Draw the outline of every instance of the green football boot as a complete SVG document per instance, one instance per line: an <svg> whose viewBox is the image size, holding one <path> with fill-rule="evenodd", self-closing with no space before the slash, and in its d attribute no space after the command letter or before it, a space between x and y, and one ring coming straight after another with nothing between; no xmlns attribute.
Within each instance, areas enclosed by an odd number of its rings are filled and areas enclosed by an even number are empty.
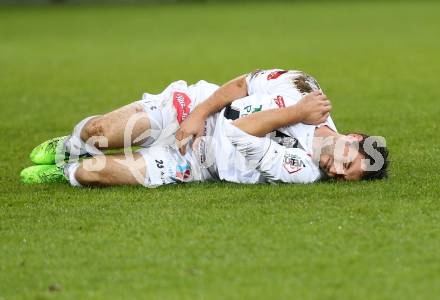
<svg viewBox="0 0 440 300"><path fill-rule="evenodd" d="M48 165L55 164L56 160L57 150L62 152L63 148L63 144L68 137L67 135L62 137L57 137L46 141L34 148L30 154L30 158L33 163L39 165Z"/></svg>
<svg viewBox="0 0 440 300"><path fill-rule="evenodd" d="M27 184L48 183L67 183L68 181L64 174L63 169L54 165L36 165L38 166L33 166L26 168L21 171L20 176L22 182Z"/></svg>

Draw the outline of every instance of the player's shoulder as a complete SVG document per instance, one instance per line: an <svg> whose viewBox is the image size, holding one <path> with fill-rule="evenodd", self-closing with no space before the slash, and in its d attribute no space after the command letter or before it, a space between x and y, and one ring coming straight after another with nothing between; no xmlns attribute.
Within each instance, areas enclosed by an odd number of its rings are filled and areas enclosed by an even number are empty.
<svg viewBox="0 0 440 300"><path fill-rule="evenodd" d="M273 69L257 69L253 71L248 74L248 78L249 80L258 79L264 79L268 81L277 79L282 75L287 73L291 71L279 68L275 68Z"/></svg>
<svg viewBox="0 0 440 300"><path fill-rule="evenodd" d="M250 92L258 92L261 90L267 89L270 91L283 89L284 90L289 90L294 89L303 94L309 93L315 90L319 90L321 89L316 79L304 71L298 70L290 70L278 68L273 69L258 69L248 74L247 81Z"/></svg>

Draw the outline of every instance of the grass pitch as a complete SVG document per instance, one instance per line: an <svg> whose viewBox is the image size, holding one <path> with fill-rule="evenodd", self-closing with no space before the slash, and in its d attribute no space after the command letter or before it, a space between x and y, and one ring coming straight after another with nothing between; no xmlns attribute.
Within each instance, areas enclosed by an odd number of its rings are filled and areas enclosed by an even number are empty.
<svg viewBox="0 0 440 300"><path fill-rule="evenodd" d="M300 3L258 4L80 7L0 7L0 154L0 299L195 299L280 299L436 299L440 293L439 113L440 33L440 5L433 2L376 3L323 2L312 4ZM171 186L155 189L135 188L75 189L65 185L24 186L17 181L20 170L29 165L28 154L35 145L51 137L68 133L76 122L88 115L102 113L140 98L143 91L159 92L171 81L182 79L192 82L201 79L219 83L255 69L273 67L302 69L316 77L333 102L335 121L340 131L360 131L385 136L392 155L391 178L381 182L322 183L311 185L271 185L249 186L219 183Z"/></svg>

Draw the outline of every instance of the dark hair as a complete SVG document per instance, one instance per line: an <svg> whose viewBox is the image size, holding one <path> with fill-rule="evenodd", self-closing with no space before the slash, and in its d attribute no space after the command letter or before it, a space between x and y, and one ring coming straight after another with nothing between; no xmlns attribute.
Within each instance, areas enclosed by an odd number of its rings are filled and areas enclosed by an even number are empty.
<svg viewBox="0 0 440 300"><path fill-rule="evenodd" d="M373 148L377 151L383 156L384 162L380 169L372 171L370 170L364 170L361 180L369 180L384 179L388 177L388 170L389 162L388 158L389 152L386 146L382 146L382 144L378 140L374 140L372 144ZM359 152L363 155L365 159L369 159L371 164L375 164L375 160L366 150L365 152L364 144L367 138L375 138L368 135L359 133L357 133L363 137L362 141L359 142Z"/></svg>

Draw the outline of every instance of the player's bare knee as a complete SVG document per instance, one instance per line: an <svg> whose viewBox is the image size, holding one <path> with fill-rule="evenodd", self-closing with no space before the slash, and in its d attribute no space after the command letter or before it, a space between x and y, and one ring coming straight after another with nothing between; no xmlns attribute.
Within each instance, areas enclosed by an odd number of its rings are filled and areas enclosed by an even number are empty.
<svg viewBox="0 0 440 300"><path fill-rule="evenodd" d="M134 103L133 106L135 113L144 113L145 111L144 107L140 104L138 103Z"/></svg>
<svg viewBox="0 0 440 300"><path fill-rule="evenodd" d="M107 165L107 158L103 155L83 160L81 166L75 175L76 179L82 184L89 185L98 185L102 184L105 180L105 169Z"/></svg>
<svg viewBox="0 0 440 300"><path fill-rule="evenodd" d="M108 136L109 131L109 127L105 119L101 118L102 117L98 117L94 119L93 119L89 122L86 125L83 129L81 133L81 136L82 140L86 141L93 137Z"/></svg>
<svg viewBox="0 0 440 300"><path fill-rule="evenodd" d="M101 177L99 173L100 172L87 170L81 167L82 168L78 168L77 172L75 173L75 177L78 182L83 185L88 186L95 186L100 185Z"/></svg>

